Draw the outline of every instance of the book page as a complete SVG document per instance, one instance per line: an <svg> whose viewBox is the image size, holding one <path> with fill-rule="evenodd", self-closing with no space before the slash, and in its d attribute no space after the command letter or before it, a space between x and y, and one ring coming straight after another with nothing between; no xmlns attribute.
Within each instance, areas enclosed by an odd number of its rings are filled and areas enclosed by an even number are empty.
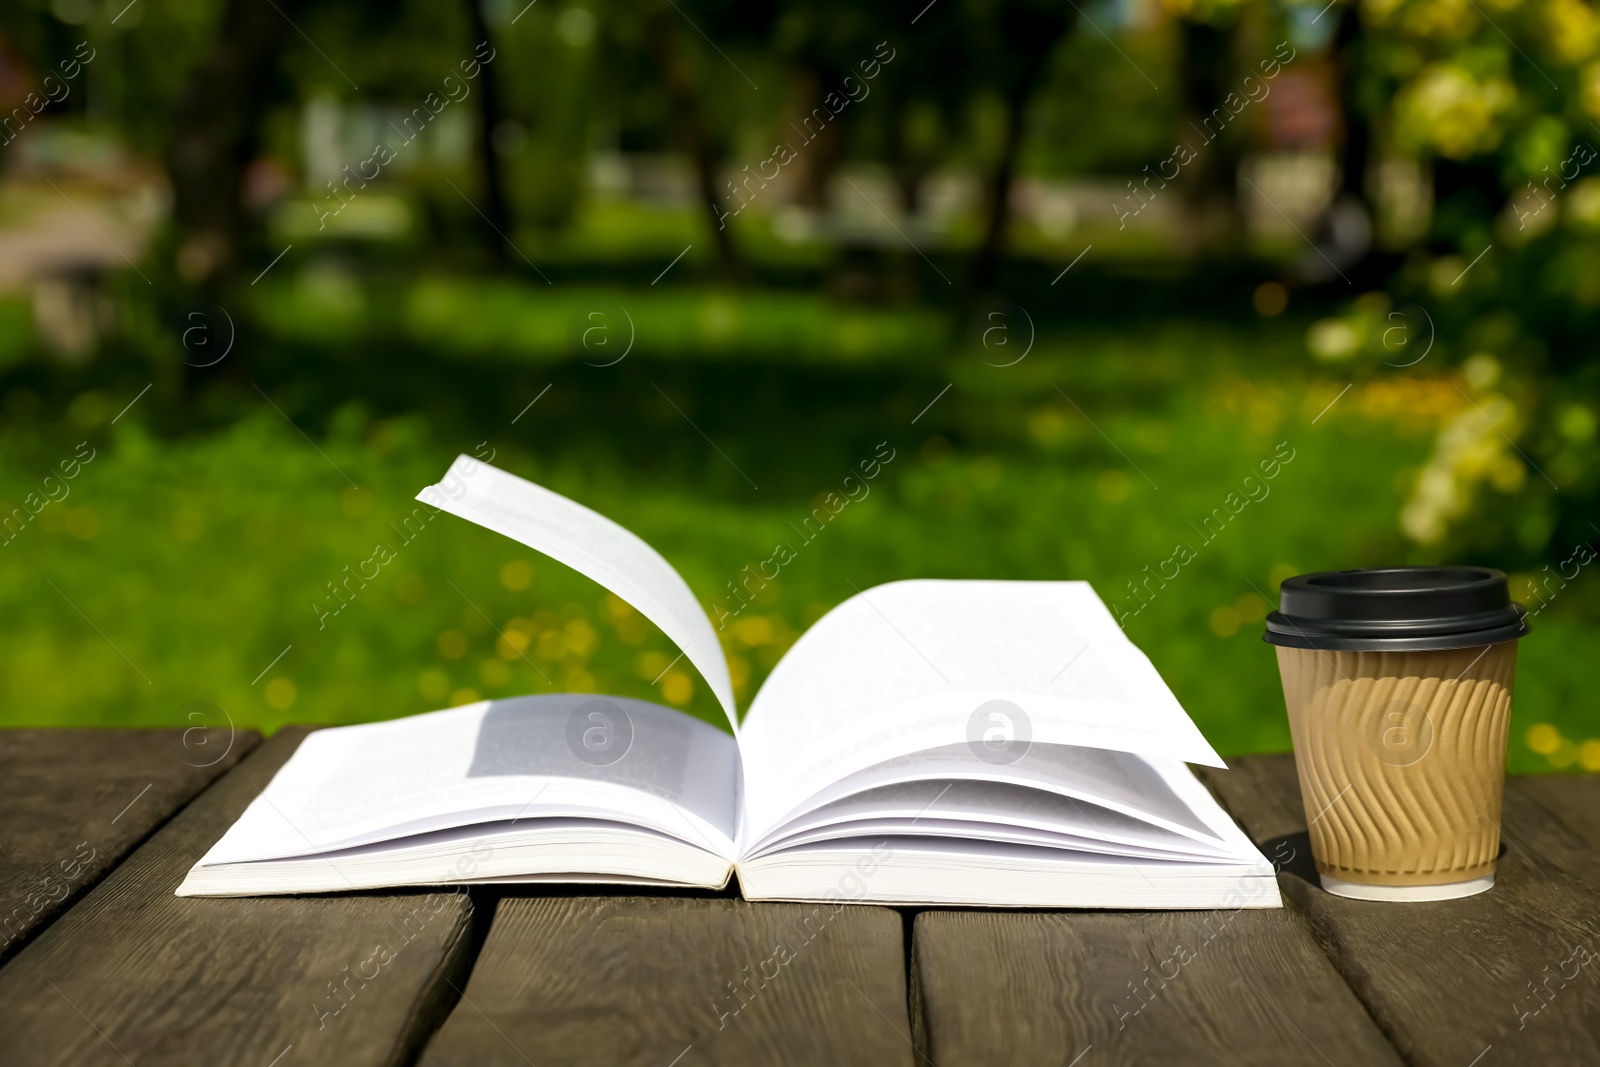
<svg viewBox="0 0 1600 1067"><path fill-rule="evenodd" d="M1218 766L1224 765L1141 651L1130 642L1086 582L912 580L875 587L839 605L799 639L768 677L745 718L740 744L745 766L745 833L759 837L808 796L849 774L900 756L962 742L1004 764L1036 742L1120 751Z"/></svg>
<svg viewBox="0 0 1600 1067"><path fill-rule="evenodd" d="M757 855L807 841L885 833L927 834L946 837L982 836L986 839L1024 843L1055 843L1083 850L1127 854L1125 847L1150 856L1199 856L1205 858L1234 858L1220 842L1196 840L1112 808L1066 793L1001 781L962 778L945 781L913 780L873 788L818 807L788 821L755 850Z"/></svg>
<svg viewBox="0 0 1600 1067"><path fill-rule="evenodd" d="M309 855L453 828L511 821L533 830L541 819L597 818L646 827L731 859L738 785L737 744L726 732L672 709L630 699L561 694L490 701L390 721L326 729L311 734L202 863L232 862Z"/></svg>
<svg viewBox="0 0 1600 1067"><path fill-rule="evenodd" d="M739 727L730 675L720 644L706 614L683 578L655 549L619 524L557 493L463 455L457 458L441 482L417 493L418 500L516 540L598 582L656 624L700 672L723 707L736 737Z"/></svg>
<svg viewBox="0 0 1600 1067"><path fill-rule="evenodd" d="M924 790L928 816L944 810L951 798L962 796L973 783L994 783L1080 800L1132 818L1165 834L1178 834L1211 846L1221 839L1216 830L1194 811L1188 799L1173 788L1173 779L1192 776L1183 763L1100 749L1034 743L1014 762L998 766L981 758L963 743L898 756L833 781L790 810L766 835L762 845L798 825L808 825L817 812L849 800L876 795L879 789L912 786Z"/></svg>

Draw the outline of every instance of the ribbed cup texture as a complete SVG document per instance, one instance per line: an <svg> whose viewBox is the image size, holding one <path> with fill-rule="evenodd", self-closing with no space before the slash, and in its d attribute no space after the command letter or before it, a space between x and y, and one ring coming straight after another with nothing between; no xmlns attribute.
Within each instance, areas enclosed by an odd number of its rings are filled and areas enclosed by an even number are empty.
<svg viewBox="0 0 1600 1067"><path fill-rule="evenodd" d="M1277 651L1313 854L1319 872L1354 882L1382 885L1429 885L1473 879L1493 871L1499 848L1505 754L1517 643L1509 642L1450 651L1402 652L1319 651L1278 646Z"/></svg>

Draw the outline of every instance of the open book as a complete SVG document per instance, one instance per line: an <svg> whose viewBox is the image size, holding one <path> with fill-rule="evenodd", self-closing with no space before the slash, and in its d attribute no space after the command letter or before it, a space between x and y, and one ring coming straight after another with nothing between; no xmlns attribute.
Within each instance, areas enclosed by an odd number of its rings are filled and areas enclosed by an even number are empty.
<svg viewBox="0 0 1600 1067"><path fill-rule="evenodd" d="M592 694L553 694L483 702L386 722L327 729L310 735L258 798L189 873L178 895L245 895L334 891L418 884L525 882L605 883L720 888L736 873L745 898L993 906L1145 908L1277 907L1274 870L1184 765L1224 766L1144 655L1130 642L1086 582L916 580L871 587L834 608L796 642L761 686L741 723L717 633L683 578L639 537L563 496L463 456L419 500L510 537L580 571L634 606L679 646L726 710L730 733L662 705Z"/></svg>

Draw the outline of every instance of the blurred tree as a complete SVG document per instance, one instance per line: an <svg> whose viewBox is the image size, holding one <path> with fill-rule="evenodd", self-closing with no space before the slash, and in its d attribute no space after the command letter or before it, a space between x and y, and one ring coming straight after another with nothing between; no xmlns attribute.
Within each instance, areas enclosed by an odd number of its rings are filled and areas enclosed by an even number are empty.
<svg viewBox="0 0 1600 1067"><path fill-rule="evenodd" d="M925 182L949 152L953 131L958 128L961 97L953 80L936 76L937 64L919 61L927 52L921 48L901 50L907 63L876 90L884 94L883 107L886 117L887 135L883 153L894 178L901 213L912 219L922 212Z"/></svg>
<svg viewBox="0 0 1600 1067"><path fill-rule="evenodd" d="M967 79L952 76L952 72L963 69L970 58L971 38L963 18L939 17L936 5L908 31L899 23L886 18L872 28L871 37L891 42L895 50L893 62L876 82L873 91L882 100L876 109L882 117L883 136L876 152L891 169L903 214L913 218L923 210L925 180L941 165L950 161L957 153L961 131L975 86Z"/></svg>
<svg viewBox="0 0 1600 1067"><path fill-rule="evenodd" d="M773 32L773 47L791 65L789 121L800 125L833 93L840 99L850 95L846 85L864 85L858 63L872 59L875 44L893 32L884 20L880 9L842 0L787 0L778 11ZM805 145L794 165L799 171L797 202L812 210L826 209L831 180L846 155L860 111L852 105L845 107Z"/></svg>
<svg viewBox="0 0 1600 1067"><path fill-rule="evenodd" d="M1394 296L1424 306L1438 335L1431 359L1454 362L1474 405L1445 427L1406 507L1405 528L1412 539L1441 551L1528 562L1596 540L1592 517L1600 491L1600 443L1596 434L1600 384L1600 126L1600 11L1578 0L1459 7L1448 0L1397 0L1361 6L1359 35L1341 34L1347 62L1352 51L1364 61L1352 67L1362 100L1384 102L1374 119L1370 151L1389 161L1416 161L1431 174L1432 214L1401 270L1387 284Z"/></svg>
<svg viewBox="0 0 1600 1067"><path fill-rule="evenodd" d="M768 41L775 12L770 2L738 3L731 0L666 0L665 6L654 2L641 20L636 5L623 9L643 26L643 48L653 60L668 100L673 136L693 165L696 191L710 227L721 270L728 275L737 274L741 259L727 218L729 214L721 190L723 161L740 131L738 117L749 109L728 105L728 97L743 98L744 91L759 92L759 88L727 51ZM708 118L714 110L731 123L714 127Z"/></svg>
<svg viewBox="0 0 1600 1067"><path fill-rule="evenodd" d="M1342 125L1339 159L1339 187L1332 202L1351 206L1365 217L1370 230L1376 221L1377 213L1368 189L1373 182L1373 116L1381 107L1381 102L1372 99L1364 71L1369 61L1360 27L1359 8L1352 4L1337 12L1339 22L1334 38L1334 52L1338 66L1340 106ZM1373 244L1369 241L1366 249L1344 269L1351 276L1368 277L1362 263Z"/></svg>
<svg viewBox="0 0 1600 1067"><path fill-rule="evenodd" d="M656 15L657 28L651 35L657 61L676 120L678 139L693 165L697 191L717 250L719 262L725 273L737 272L740 257L732 233L728 228L718 186L722 153L718 151L717 140L708 129L702 113L697 87L684 59L681 32L667 15Z"/></svg>
<svg viewBox="0 0 1600 1067"><path fill-rule="evenodd" d="M1224 98L1235 91L1239 80L1234 47L1238 14L1236 5L1207 5L1179 22L1182 40L1178 75L1186 125L1196 132L1204 130L1206 120L1220 108L1225 116ZM1226 128L1200 150L1195 161L1186 168L1184 192L1190 219L1197 228L1193 250L1202 250L1213 256L1231 258L1240 251L1240 215L1237 205L1238 172L1244 145L1238 129ZM1187 139L1188 129L1179 134Z"/></svg>
<svg viewBox="0 0 1600 1067"><path fill-rule="evenodd" d="M257 154L262 120L272 102L271 89L294 15L304 8L308 0L280 0L264 5L253 0L227 0L221 24L207 54L191 73L172 113L172 136L166 159L173 192L173 218L179 233L177 270L185 279L206 284L227 274L239 261L247 221L241 198L244 171Z"/></svg>
<svg viewBox="0 0 1600 1067"><path fill-rule="evenodd" d="M1117 42L1089 31L1070 34L1052 60L1052 67L1033 106L1032 135L1021 165L1027 174L1067 179L1096 173L1124 180L1153 160L1161 160L1173 152L1174 136L1183 126L1185 103L1171 81L1163 77L1164 88L1152 87L1144 72L1149 70L1159 77L1176 65L1180 40L1176 20L1162 19L1119 36ZM1107 121L1107 101L1119 102L1114 121Z"/></svg>
<svg viewBox="0 0 1600 1067"><path fill-rule="evenodd" d="M696 190L710 227L721 267L727 274L737 271L740 257L733 236L726 223L719 184L722 155L716 140L705 122L697 80L686 57L678 13L655 6L649 17L651 25L647 35L669 101L680 146L689 158L694 170Z"/></svg>
<svg viewBox="0 0 1600 1067"><path fill-rule="evenodd" d="M1029 102L1053 52L1070 28L1067 9L1053 0L973 0L969 11L985 33L982 78L1000 94L1004 109L1003 141L986 181L986 215L983 235L972 264L968 286L978 294L992 286L1004 255L1009 224L1011 191L1026 130Z"/></svg>
<svg viewBox="0 0 1600 1067"><path fill-rule="evenodd" d="M496 147L496 134L505 118L499 88L500 66L490 62L481 67L477 95L476 153L483 190L482 220L484 224L484 239L495 264L502 267L506 264L506 245L513 227L500 155ZM489 56L497 56L489 26L484 16L481 0L463 0L472 37L471 48L476 50L480 44L487 46Z"/></svg>
<svg viewBox="0 0 1600 1067"><path fill-rule="evenodd" d="M577 2L561 7L527 7L509 4L490 25L498 35L497 83L505 116L496 126L493 144L506 178L509 208L516 224L558 231L575 223L589 185L594 154L615 152L622 118L618 105L624 99L637 102L643 94L641 82L660 100L660 84L647 54L617 49L612 24L627 22L622 32L636 32L635 19L601 19L589 3Z"/></svg>

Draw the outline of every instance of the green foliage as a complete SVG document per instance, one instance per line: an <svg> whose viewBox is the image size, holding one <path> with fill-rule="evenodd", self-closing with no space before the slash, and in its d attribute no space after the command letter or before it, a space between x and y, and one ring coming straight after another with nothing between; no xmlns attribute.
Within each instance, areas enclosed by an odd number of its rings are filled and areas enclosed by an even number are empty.
<svg viewBox="0 0 1600 1067"><path fill-rule="evenodd" d="M0 689L11 722L168 724L185 700L215 699L242 725L380 718L480 696L571 686L671 700L715 720L705 687L677 669L661 636L587 582L447 517L402 534L413 496L459 452L478 451L612 515L661 547L710 606L746 564L762 559L881 441L897 454L870 496L829 526L726 632L746 699L795 634L856 587L907 576L1089 578L1114 606L1222 751L1243 752L1287 745L1272 657L1255 638L1275 581L1293 570L1456 558L1507 566L1524 596L1592 533L1600 479L1600 161L1600 21L1581 0L1379 0L1286 10L1257 0L1169 0L1154 10L1025 0L943 0L918 12L833 1L752 5L723 0L489 0L483 6L507 118L492 134L508 189L517 251L561 279L480 275L476 97L453 109L454 148L438 127L351 210L400 219L383 237L309 233L304 151L308 104L332 98L361 137L421 103L476 45L466 4L384 3L298 6L261 135L261 157L289 179L291 196L260 216L260 265L292 243L293 256L227 298L243 329L237 354L211 374L183 368L168 323L188 294L170 271L175 235L156 235L151 296L132 274L110 281L115 340L86 368L40 361L27 297L0 299L0 514L8 514L82 443L96 458L0 549L0 631L11 650ZM1257 282L1173 253L1209 245L1168 229L1115 237L1089 218L1070 237L1020 225L1011 246L1060 266L1093 242L1095 258L1048 298L1012 293L1040 312L1037 347L1014 368L986 366L951 295L909 250L830 236L780 242L768 201L733 224L743 283L703 284L714 253L703 205L590 198L587 170L596 153L681 154L698 144L712 185L758 159L883 41L896 51L870 88L784 177L820 194L845 162L888 177L908 211L923 179L943 168L975 184L1001 158L1010 116L1024 115L1023 176L1131 175L1165 153L1191 110L1282 31L1336 81L1350 132L1369 136L1375 163L1417 162L1436 195L1426 227L1360 267L1328 319L1230 319ZM123 14L89 0L20 0L0 11L0 30L32 74L89 40L99 54L55 115L160 164L185 80L216 37L225 3L139 4ZM1582 714L1583 652L1600 605L1586 574L1560 587L1524 648L1512 750L1515 768L1600 764L1600 739ZM1090 271L1117 262L1219 295L1214 273L1241 291L1180 306L1127 277L1082 299L1064 295ZM597 306L638 342L615 368L586 364L574 340ZM1270 490L1210 537L1203 524L1280 445L1294 452ZM983 206L975 203L928 250L943 263L979 244ZM398 556L334 613L338 585L382 543ZM1166 582L1149 574L1195 537L1195 560ZM1238 183L1219 147L1213 193L1230 198ZM1220 147L1245 153L1258 131L1241 122ZM647 284L682 252L669 282Z"/></svg>
<svg viewBox="0 0 1600 1067"><path fill-rule="evenodd" d="M1139 69L1171 69L1176 35L1168 25L1120 41L1121 54L1110 41L1091 32L1071 36L1055 56L1049 80L1040 92L1032 125L1033 136L1028 151L1028 172L1054 177L1089 173L1134 174L1153 159L1165 158L1172 150L1172 133L1179 125L1178 111L1182 102L1175 94L1158 92L1145 80ZM1132 105L1113 122L1105 121L1106 100L1128 101Z"/></svg>
<svg viewBox="0 0 1600 1067"><path fill-rule="evenodd" d="M727 585L785 541L797 556L723 632L745 701L796 635L855 588L904 577L1087 578L1112 605L1222 752L1282 749L1288 742L1272 654L1257 638L1273 585L1290 571L1390 561L1406 553L1396 525L1405 469L1427 453L1428 429L1382 407L1383 379L1314 422L1340 385L1279 358L1301 323L1265 330L1192 319L1105 330L1049 324L1025 362L997 369L923 312L867 314L781 293L741 303L730 322L707 312L726 298L713 289L609 289L555 297L542 287L439 279L397 289L348 278L349 298L365 309L409 308L422 318L360 319L297 307L299 281L287 275L262 293L256 317L276 330L252 353L276 410L249 386L218 381L196 407L159 386L111 425L143 381L118 374L8 385L0 493L9 510L82 441L95 451L61 502L48 505L0 553L30 564L0 567L0 635L12 651L0 689L11 722L169 724L185 701L214 700L241 726L372 720L468 699L570 687L677 701L714 722L719 714L700 681L678 668L655 681L675 653L662 636L586 580L497 536L442 515L422 523L411 496L440 475L457 451L480 454L609 514L663 550L710 608L731 607ZM1582 740L1582 713L1565 696L1561 657L1579 633L1553 607L1530 642L1514 737L1541 721ZM629 307L647 327L630 357L613 368L588 367L561 350L566 307L590 297ZM807 540L796 527L882 441L895 453L864 498ZM1215 514L1261 461L1292 452L1262 498L1214 533ZM1197 557L1168 583L1146 581L1182 541ZM382 544L397 556L370 581L349 580ZM832 329L863 331L854 353L839 353ZM1432 374L1396 373L1409 389L1443 388ZM1545 765L1517 741L1516 766Z"/></svg>

